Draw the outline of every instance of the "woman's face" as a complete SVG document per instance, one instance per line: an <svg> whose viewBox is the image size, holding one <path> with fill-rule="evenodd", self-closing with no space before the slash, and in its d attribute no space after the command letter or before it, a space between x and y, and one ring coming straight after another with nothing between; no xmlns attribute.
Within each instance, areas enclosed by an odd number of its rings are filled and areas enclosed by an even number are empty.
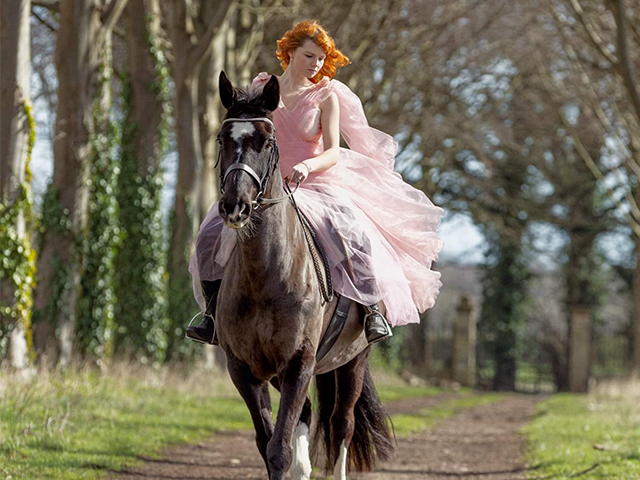
<svg viewBox="0 0 640 480"><path fill-rule="evenodd" d="M297 72L309 78L313 77L319 72L323 65L326 56L323 50L312 39L308 39L291 54L291 59L289 67L293 67L295 72Z"/></svg>

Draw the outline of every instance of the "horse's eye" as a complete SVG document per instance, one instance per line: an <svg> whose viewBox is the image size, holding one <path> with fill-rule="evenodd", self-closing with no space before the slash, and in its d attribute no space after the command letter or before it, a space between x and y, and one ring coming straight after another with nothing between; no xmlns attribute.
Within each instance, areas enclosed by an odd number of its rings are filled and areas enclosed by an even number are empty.
<svg viewBox="0 0 640 480"><path fill-rule="evenodd" d="M221 146L222 144L222 139L220 137L216 137L216 140L217 144Z"/></svg>

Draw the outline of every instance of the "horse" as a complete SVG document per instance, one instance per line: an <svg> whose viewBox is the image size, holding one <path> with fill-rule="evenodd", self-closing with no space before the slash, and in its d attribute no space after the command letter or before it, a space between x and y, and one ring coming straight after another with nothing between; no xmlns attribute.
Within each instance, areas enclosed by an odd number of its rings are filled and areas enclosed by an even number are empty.
<svg viewBox="0 0 640 480"><path fill-rule="evenodd" d="M218 136L221 194L217 208L226 226L236 230L237 244L225 267L215 315L219 345L225 351L229 375L248 407L255 429L257 447L265 463L270 480L282 480L289 469L294 480L309 480L311 473L310 441L314 441L316 459L324 449L325 470L333 469L335 480L346 480L347 469L366 471L374 468L376 460L388 460L395 449L386 414L377 395L367 363L370 346L351 354L351 359L335 370L318 374L316 356L321 337L336 304L336 298L329 301L318 293L324 280L310 257L303 224L291 198L295 192L286 193L283 179L278 166L278 153L272 114L278 106L280 94L277 78L272 77L261 91L235 88L222 71L219 78L219 92L222 105L226 111ZM315 431L311 440L312 407L308 392L310 382L315 373L316 377L317 401ZM270 382L281 394L278 415L274 426L268 387Z"/></svg>

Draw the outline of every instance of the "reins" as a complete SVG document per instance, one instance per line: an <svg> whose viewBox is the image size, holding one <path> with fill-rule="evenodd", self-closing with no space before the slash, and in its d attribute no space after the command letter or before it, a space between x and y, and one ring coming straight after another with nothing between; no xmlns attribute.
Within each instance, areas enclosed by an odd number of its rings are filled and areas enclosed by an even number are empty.
<svg viewBox="0 0 640 480"><path fill-rule="evenodd" d="M294 191L290 195L291 202L302 225L306 241L313 260L315 270L318 277L321 293L325 301L329 304L333 299L333 293L331 273L328 258L324 250L321 246L314 231L304 213L298 207L293 196ZM325 274L326 282L323 281L321 268L319 262L316 252L312 247L311 241L313 243L320 254L325 268ZM284 187L285 191L290 190L290 187L285 182Z"/></svg>
<svg viewBox="0 0 640 480"><path fill-rule="evenodd" d="M258 193L252 203L253 209L258 209L261 204L277 204L289 198L301 224L307 245L313 261L323 299L328 303L333 300L333 291L330 267L327 255L317 239L316 234L307 218L295 202L294 195L300 185L299 181L293 191L285 181L283 187L286 195L271 199L263 197L269 179L274 170L278 168L279 158L279 153L275 136L275 126L269 118L263 117L255 118L227 118L221 124L234 121L249 122L261 121L269 123L272 127L271 140L274 144L270 154L265 174L261 177L250 166L243 162L233 162L225 171L220 173L220 192L224 195L224 186L227 178L232 171L239 170L249 174L258 186ZM322 257L325 269L325 279L323 279L322 271L316 250ZM221 148L219 148L215 169L220 162L221 156Z"/></svg>

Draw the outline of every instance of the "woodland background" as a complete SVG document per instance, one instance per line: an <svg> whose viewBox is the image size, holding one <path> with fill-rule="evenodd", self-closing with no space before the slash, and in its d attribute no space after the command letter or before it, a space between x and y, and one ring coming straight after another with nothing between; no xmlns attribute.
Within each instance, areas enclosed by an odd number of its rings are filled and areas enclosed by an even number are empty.
<svg viewBox="0 0 640 480"><path fill-rule="evenodd" d="M401 146L395 169L447 210L447 216L463 215L481 230L485 241L484 261L478 265L439 264L444 284L441 300L420 325L403 328L380 351L390 365L429 375L428 352L436 330L450 322L459 293L472 294L478 319L479 345L494 389L513 390L524 353L536 349L539 361L551 366L553 387L563 391L567 385L568 319L575 308L591 311L595 342L610 331L623 340L621 374L640 372L640 88L640 0L397 0L383 1L219 0L3 0L1 6L0 83L0 360L18 369L40 364L67 365L74 361L105 366L120 358L159 366L171 362L221 361L215 352L184 340L184 331L196 308L187 267L198 226L216 198L215 139L222 113L217 90L217 76L223 68L234 84L247 85L259 71L281 72L275 54L276 40L299 19L318 18L353 63L336 74L362 99L370 124L395 136ZM42 143L53 150L53 175L31 168L34 144ZM47 184L42 198L33 197L32 184Z"/></svg>

